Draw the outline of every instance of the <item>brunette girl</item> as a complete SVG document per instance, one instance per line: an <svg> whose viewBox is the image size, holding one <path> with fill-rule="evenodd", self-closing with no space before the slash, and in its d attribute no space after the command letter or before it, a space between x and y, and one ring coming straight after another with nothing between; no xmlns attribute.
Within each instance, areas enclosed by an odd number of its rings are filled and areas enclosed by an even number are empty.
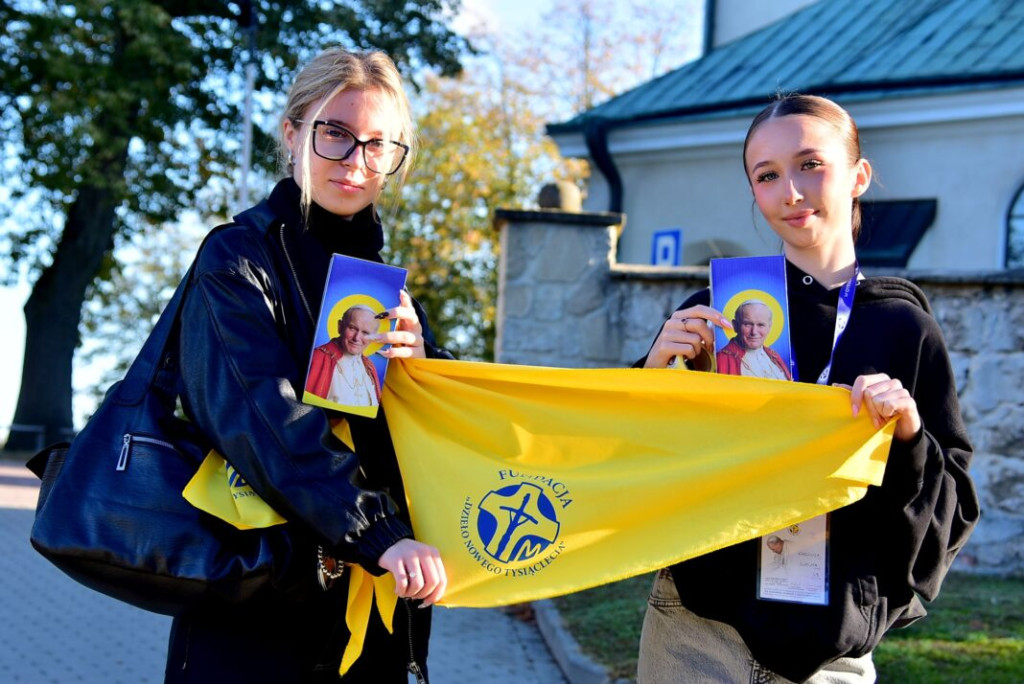
<svg viewBox="0 0 1024 684"><path fill-rule="evenodd" d="M657 574L644 623L637 682L870 682L876 677L870 653L887 629L904 626L926 615L921 599L933 600L949 567L979 518L978 502L968 470L972 452L960 413L953 374L942 336L923 293L913 284L900 278L861 276L854 247L860 224L859 199L871 183L872 167L861 155L858 130L848 113L829 99L799 95L780 98L757 115L748 131L743 152L744 169L758 208L782 241L786 262L791 338L799 381L849 385L853 415L864 413L878 426L895 419L895 433L882 486L870 488L864 499L829 515L827 605L761 600L757 595L759 542L754 539L674 566ZM680 355L692 369L707 370L715 341L709 324L730 327L721 313L710 308L706 290L688 299L664 324L642 366L661 368Z"/></svg>

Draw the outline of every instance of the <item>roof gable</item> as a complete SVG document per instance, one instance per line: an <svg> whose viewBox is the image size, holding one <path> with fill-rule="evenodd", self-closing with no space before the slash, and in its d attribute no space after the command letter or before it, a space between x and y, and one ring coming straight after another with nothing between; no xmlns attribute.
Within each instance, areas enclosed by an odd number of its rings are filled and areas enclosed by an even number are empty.
<svg viewBox="0 0 1024 684"><path fill-rule="evenodd" d="M580 130L588 119L601 119L623 123L668 118L678 118L724 112L765 104L778 91L876 99L901 93L938 92L1008 86L1024 83L1024 3L1019 0L866 0L821 0L758 31L720 47L709 54L593 108L564 123L548 125L550 134Z"/></svg>

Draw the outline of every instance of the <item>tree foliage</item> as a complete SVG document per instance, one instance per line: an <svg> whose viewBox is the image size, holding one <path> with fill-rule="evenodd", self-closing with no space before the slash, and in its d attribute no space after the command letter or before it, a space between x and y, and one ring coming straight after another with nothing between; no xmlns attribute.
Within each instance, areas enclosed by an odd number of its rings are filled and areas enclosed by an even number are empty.
<svg viewBox="0 0 1024 684"><path fill-rule="evenodd" d="M13 273L26 270L38 276L26 306L26 353L15 423L41 424L52 434L71 425L71 364L83 302L93 279L109 277L114 239L172 219L209 199L203 213L223 210L239 163L243 72L246 59L258 56L257 115L267 118L278 108L283 83L289 83L297 64L329 43L386 50L410 76L427 66L454 75L467 45L445 24L457 0L251 1L228 2L209 0L138 0L130 3L105 0L28 0L0 3L0 134L5 153L4 184L10 194L0 209L4 227L2 255ZM254 14L258 22L255 55L247 51L249 42L239 30ZM255 143L264 167L273 166L268 137L264 135ZM220 192L202 192L219 184Z"/></svg>
<svg viewBox="0 0 1024 684"><path fill-rule="evenodd" d="M36 268L49 264L70 214L86 189L103 194L115 211L114 226L117 234L175 219L199 199L209 200L208 212L225 210L230 191L204 196L199 193L215 179L231 183L240 161L243 67L248 57L244 3L209 0L155 0L120 3L104 0L47 1L0 4L0 17L6 29L0 43L0 102L3 106L3 142L19 161L4 166L14 201L31 192L32 205L50 210L17 217L16 228L6 230L7 257L14 261L30 258ZM457 73L466 44L443 24L452 3L445 0L367 0L363 2L257 1L257 116L271 121L297 65L326 45L339 43L357 49L379 48L391 54L408 75L427 65L447 74ZM256 148L265 169L274 166L272 139L258 127Z"/></svg>
<svg viewBox="0 0 1024 684"><path fill-rule="evenodd" d="M430 77L416 104L421 150L398 205L387 249L392 260L410 267L409 287L426 308L442 345L467 358L492 359L497 285L498 236L494 227L493 210L500 207L521 207L530 203L541 181L553 179L557 157L553 144L542 136L543 120L531 110L529 94L520 84L506 80L494 64L477 64L457 78Z"/></svg>
<svg viewBox="0 0 1024 684"><path fill-rule="evenodd" d="M531 80L537 86L539 101L547 103L553 115L563 118L579 113L631 88L665 73L698 55L700 46L698 30L702 23L703 2L696 0L624 0L616 2L597 0L557 0L537 25L526 28L516 42L527 41L536 49L525 51L534 56Z"/></svg>
<svg viewBox="0 0 1024 684"><path fill-rule="evenodd" d="M700 23L694 2L674 3L665 0L601 3L591 0L561 0L537 24L514 31L479 28L469 32L479 55L464 61L464 71L456 78L430 78L417 100L421 152L397 208L389 249L394 260L410 267L409 286L426 307L442 344L469 358L493 359L499 240L494 224L494 209L535 207L534 198L545 183L567 179L583 187L589 172L584 162L562 159L543 129L546 123L562 120L612 95L677 65L696 54L693 29Z"/></svg>

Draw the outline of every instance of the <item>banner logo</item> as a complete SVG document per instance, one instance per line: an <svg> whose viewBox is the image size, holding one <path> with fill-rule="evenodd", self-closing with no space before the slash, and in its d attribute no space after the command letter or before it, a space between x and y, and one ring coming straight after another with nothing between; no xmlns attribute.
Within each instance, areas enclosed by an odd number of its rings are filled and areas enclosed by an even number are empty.
<svg viewBox="0 0 1024 684"><path fill-rule="evenodd" d="M480 502L477 523L477 529L487 554L499 562L505 563L530 559L547 549L557 538L560 526L555 510L550 500L539 486L529 483L520 483L489 492Z"/></svg>
<svg viewBox="0 0 1024 684"><path fill-rule="evenodd" d="M257 496L242 475L232 466L225 461L224 466L231 496L236 501L243 498Z"/></svg>
<svg viewBox="0 0 1024 684"><path fill-rule="evenodd" d="M249 485L239 472L233 468L230 464L226 464L226 472L230 488L237 488L246 487Z"/></svg>
<svg viewBox="0 0 1024 684"><path fill-rule="evenodd" d="M565 549L565 542L559 539L562 525L558 513L573 503L568 488L565 484L550 477L501 469L498 473L498 480L513 482L488 491L475 504L472 497L466 497L460 517L460 530L464 546L476 562L488 572L513 577L536 574L556 559Z"/></svg>

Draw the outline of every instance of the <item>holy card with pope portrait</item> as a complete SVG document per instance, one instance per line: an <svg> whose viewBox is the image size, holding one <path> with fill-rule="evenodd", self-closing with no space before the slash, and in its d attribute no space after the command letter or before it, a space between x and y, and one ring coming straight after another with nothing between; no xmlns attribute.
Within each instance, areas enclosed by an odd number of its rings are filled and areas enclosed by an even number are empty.
<svg viewBox="0 0 1024 684"><path fill-rule="evenodd" d="M335 254L332 258L316 327L303 396L304 403L367 417L375 417L378 411L388 359L376 353L382 348L381 335L394 329L395 321L389 317L389 310L399 305L400 293L405 283L407 270L365 260Z"/></svg>

